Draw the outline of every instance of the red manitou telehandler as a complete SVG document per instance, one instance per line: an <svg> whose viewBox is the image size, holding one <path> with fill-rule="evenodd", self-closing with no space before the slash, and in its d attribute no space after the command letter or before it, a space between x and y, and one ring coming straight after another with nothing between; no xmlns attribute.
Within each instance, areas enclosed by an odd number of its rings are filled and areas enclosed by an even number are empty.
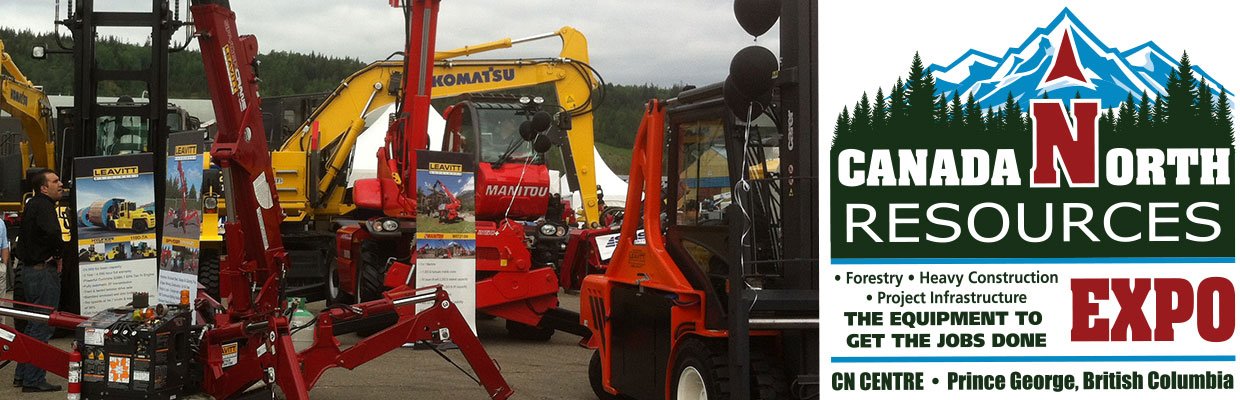
<svg viewBox="0 0 1240 400"><path fill-rule="evenodd" d="M172 399L200 391L220 399L236 397L257 384L274 398L276 385L287 399L303 399L328 368L341 367L352 369L408 342L441 342L449 339L460 349L491 399L507 399L513 393L460 313L440 285L414 289L399 284L373 301L325 309L309 324L294 326L290 321L292 311L285 295L285 273L289 262L279 231L282 212L276 191L261 116L257 74L257 40L252 36L239 36L228 0L193 0L191 6L219 131L211 150L213 162L223 170L229 214L226 222L227 254L221 261L219 303L204 294L191 309L188 292L182 292L181 304L148 306L146 294L135 294L133 303L123 308L109 309L89 318L41 308L20 309L0 304L0 315L46 322L58 328L77 329L77 347L70 353L32 339L0 324L0 361L28 362L69 379L71 399L79 389L82 398L125 398ZM358 321L383 317L392 322L370 337L342 350L336 336L357 330ZM291 333L306 328L313 328L313 345L299 352L294 348ZM408 3L414 15L434 15L438 0L421 0ZM190 315L197 311L201 325L192 325ZM421 29L423 18L415 18L414 31ZM430 305L424 311L415 311L418 304Z"/></svg>
<svg viewBox="0 0 1240 400"><path fill-rule="evenodd" d="M636 136L624 217L618 243L604 274L586 276L581 289L582 324L594 331L587 346L596 349L589 364L589 380L599 399L728 399L818 399L818 229L816 93L816 54L814 50L816 1L784 0L780 13L782 66L770 51L756 46L744 49L733 59L731 73L726 82L683 91L674 100L649 102Z"/></svg>
<svg viewBox="0 0 1240 400"><path fill-rule="evenodd" d="M477 267L475 307L479 313L504 319L510 337L546 342L558 330L585 337L591 333L578 323L580 314L559 308L557 275L554 261L540 262L540 248L526 243L540 243L544 237L562 239L568 237L558 196L549 195L550 179L541 155L552 146L548 131L554 124L562 130L570 128L573 110L559 113L559 119L542 110L541 98L525 96L516 99L461 102L445 111L445 145L444 152L467 153L477 161L475 204ZM449 197L443 208L418 206L417 151L429 149L427 122L430 107L435 35L435 8L429 7L420 14L410 14L411 28L405 54L406 66L395 113L378 156L377 177L356 180L352 198L357 207L378 214L362 223L340 227L336 236L336 259L342 294L353 293L354 299L340 298L341 302L373 300L388 287L383 279L398 261L412 262L415 257L416 220L419 211L445 223L460 219L458 194L438 189ZM495 127L475 125L480 121L495 121ZM537 227L526 225L526 221L540 221Z"/></svg>

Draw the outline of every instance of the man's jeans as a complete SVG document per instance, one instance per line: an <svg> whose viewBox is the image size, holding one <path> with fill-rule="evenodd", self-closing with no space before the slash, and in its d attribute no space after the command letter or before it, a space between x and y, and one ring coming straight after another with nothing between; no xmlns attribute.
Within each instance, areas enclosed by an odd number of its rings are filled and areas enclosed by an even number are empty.
<svg viewBox="0 0 1240 400"><path fill-rule="evenodd" d="M22 283L26 302L57 308L60 296L60 279L56 266L44 263L21 267ZM21 379L23 386L29 387L36 386L46 383L46 371L29 364L18 364L15 376ZM23 333L33 338L46 343L51 337L54 330L44 322L29 321L26 325Z"/></svg>

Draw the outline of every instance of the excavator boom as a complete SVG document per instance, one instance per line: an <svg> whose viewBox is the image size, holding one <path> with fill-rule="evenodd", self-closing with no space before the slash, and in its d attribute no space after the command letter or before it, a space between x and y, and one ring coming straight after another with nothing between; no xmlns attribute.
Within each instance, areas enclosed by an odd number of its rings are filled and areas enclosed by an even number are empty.
<svg viewBox="0 0 1240 400"><path fill-rule="evenodd" d="M18 179L22 179L27 168L33 167L42 168L54 168L55 145L51 138L52 110L47 96L22 73L5 49L5 44L0 40L0 109L8 113L18 119L26 136L20 147L20 169ZM0 202L0 211L18 211L21 207L20 200L16 202Z"/></svg>

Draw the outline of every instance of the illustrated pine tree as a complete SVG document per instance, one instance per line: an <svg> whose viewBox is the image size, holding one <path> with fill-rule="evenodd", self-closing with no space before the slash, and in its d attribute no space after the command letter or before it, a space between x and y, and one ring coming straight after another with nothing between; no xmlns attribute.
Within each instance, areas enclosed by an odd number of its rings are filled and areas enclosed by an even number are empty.
<svg viewBox="0 0 1240 400"><path fill-rule="evenodd" d="M847 107L844 107L837 119L832 143L833 149L840 149L846 147L851 144L851 140L849 115Z"/></svg>
<svg viewBox="0 0 1240 400"><path fill-rule="evenodd" d="M1191 129L1203 139L1202 145L1216 146L1223 142L1215 135L1217 124L1214 113L1215 111L1215 104L1212 92L1209 86L1204 82L1197 82L1196 99L1194 103L1195 114L1194 123Z"/></svg>
<svg viewBox="0 0 1240 400"><path fill-rule="evenodd" d="M1215 135L1220 138L1227 138L1226 144L1230 146L1235 144L1234 120L1232 116L1230 101L1224 88L1220 86L1219 95L1215 111Z"/></svg>
<svg viewBox="0 0 1240 400"><path fill-rule="evenodd" d="M933 113L934 117L933 122L934 127L941 132L946 131L949 127L951 123L949 99L948 101L945 93L935 98Z"/></svg>
<svg viewBox="0 0 1240 400"><path fill-rule="evenodd" d="M1114 136L1115 119L1113 109L1105 109L1099 119L1099 132L1101 139L1104 143Z"/></svg>
<svg viewBox="0 0 1240 400"><path fill-rule="evenodd" d="M871 112L870 124L874 133L879 133L884 132L887 124L887 113L886 98L881 87L877 89L876 94Z"/></svg>
<svg viewBox="0 0 1240 400"><path fill-rule="evenodd" d="M902 132L908 119L908 106L905 94L905 85L902 78L897 78L897 82L893 86L891 92L889 106L889 119L888 126L890 132L894 132L898 134Z"/></svg>
<svg viewBox="0 0 1240 400"><path fill-rule="evenodd" d="M1156 97L1152 113L1152 130L1155 132L1160 132L1165 129L1166 119L1166 104L1163 96L1160 95Z"/></svg>
<svg viewBox="0 0 1240 400"><path fill-rule="evenodd" d="M1125 102L1121 105L1115 129L1120 134L1116 136L1118 139L1127 137L1130 138L1129 134L1136 128L1136 102L1130 92Z"/></svg>
<svg viewBox="0 0 1240 400"><path fill-rule="evenodd" d="M966 130L966 124L965 117L966 113L961 102L958 90L954 91L952 97L949 110L949 116L950 122L948 126L953 132L958 133Z"/></svg>
<svg viewBox="0 0 1240 400"><path fill-rule="evenodd" d="M1148 93L1143 92L1137 109L1135 129L1132 133L1132 137L1136 138L1142 143L1147 143L1150 137L1153 124L1152 111L1152 107Z"/></svg>
<svg viewBox="0 0 1240 400"><path fill-rule="evenodd" d="M935 80L925 69L919 54L915 54L909 70L907 85L908 119L911 124L925 124L930 122L934 119L936 97L935 92Z"/></svg>
<svg viewBox="0 0 1240 400"><path fill-rule="evenodd" d="M1001 112L996 112L995 108L988 108L987 112L987 116L984 124L986 133L992 135L996 135L1000 133L1000 126L999 122L1002 118Z"/></svg>
<svg viewBox="0 0 1240 400"><path fill-rule="evenodd" d="M965 128L968 132L975 134L983 134L985 131L985 122L983 113L980 104L977 103L974 97L973 93L969 93L965 106L966 107Z"/></svg>
<svg viewBox="0 0 1240 400"><path fill-rule="evenodd" d="M1176 69L1170 72L1167 82L1167 97L1166 102L1167 112L1166 119L1168 128L1174 130L1181 129L1190 125L1194 115L1194 94L1196 83L1192 69L1192 65L1186 51L1184 52Z"/></svg>
<svg viewBox="0 0 1240 400"><path fill-rule="evenodd" d="M1009 90L1004 106L1004 117L1002 123L1002 130L1005 135L1021 135L1024 130L1024 126L1025 122L1023 118L1023 111L1019 103L1015 99L1012 93Z"/></svg>
<svg viewBox="0 0 1240 400"><path fill-rule="evenodd" d="M871 123L872 112L867 93L863 93L862 98L855 104L852 120L852 130L855 134L862 135L869 135L873 131Z"/></svg>

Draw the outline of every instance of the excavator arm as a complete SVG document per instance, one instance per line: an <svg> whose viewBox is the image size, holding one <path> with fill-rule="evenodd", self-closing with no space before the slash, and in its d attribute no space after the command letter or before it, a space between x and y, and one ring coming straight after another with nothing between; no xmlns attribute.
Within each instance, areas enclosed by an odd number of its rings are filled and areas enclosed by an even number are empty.
<svg viewBox="0 0 1240 400"><path fill-rule="evenodd" d="M47 96L26 77L15 64L11 56L6 52L4 43L0 40L0 109L17 118L20 122L27 139L21 145L21 176L25 176L25 170L30 167L54 168L54 143L51 139L51 126L52 110ZM20 209L20 204L0 204L0 209Z"/></svg>

